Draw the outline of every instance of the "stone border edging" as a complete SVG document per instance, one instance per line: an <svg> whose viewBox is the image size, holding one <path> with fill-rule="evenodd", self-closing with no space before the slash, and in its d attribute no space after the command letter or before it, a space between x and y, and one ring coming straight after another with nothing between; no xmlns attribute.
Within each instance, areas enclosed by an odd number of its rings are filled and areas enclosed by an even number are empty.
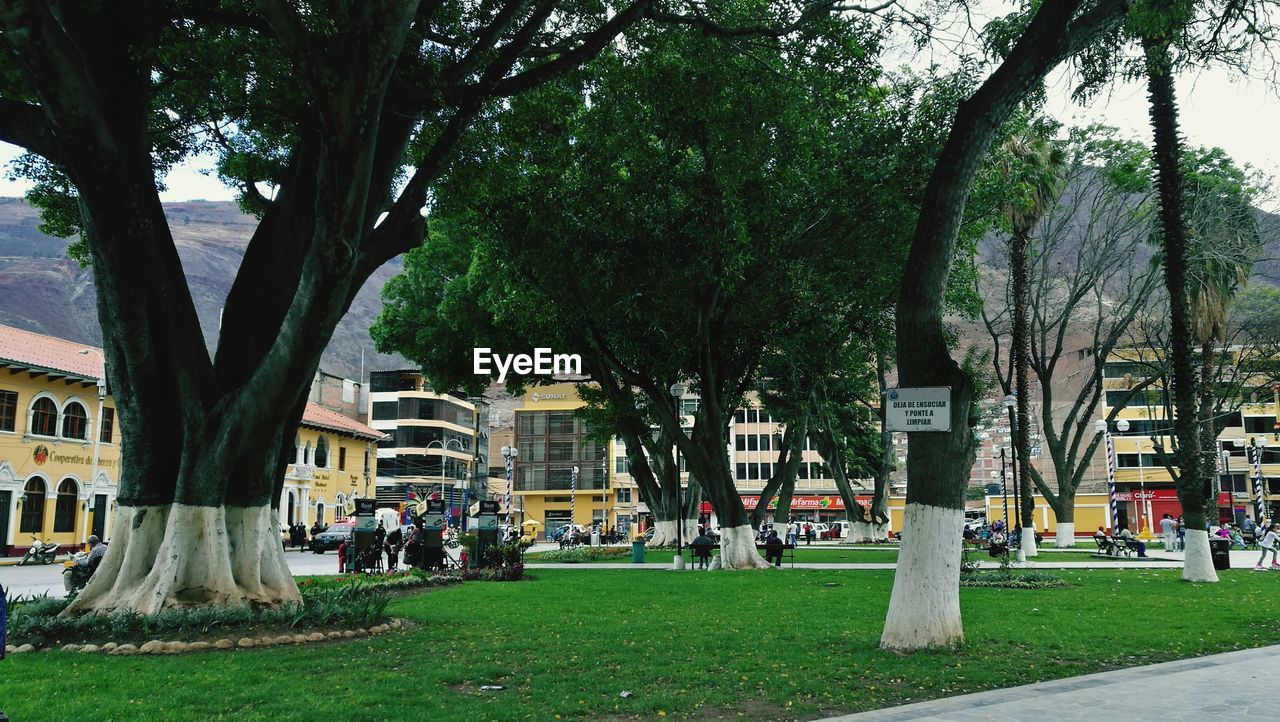
<svg viewBox="0 0 1280 722"><path fill-rule="evenodd" d="M259 638L243 637L236 641L226 637L213 642L203 641L192 642L151 640L139 645L109 642L102 645L90 644L65 644L56 649L65 652L76 652L84 654L99 653L124 656L143 654L174 654L214 650L244 649L292 644L301 644L378 635L391 631L405 629L410 625L396 617L389 622L364 629L274 635L265 635ZM18 646L6 645L6 654L18 654L37 651L53 651L53 647L38 647L29 643Z"/></svg>

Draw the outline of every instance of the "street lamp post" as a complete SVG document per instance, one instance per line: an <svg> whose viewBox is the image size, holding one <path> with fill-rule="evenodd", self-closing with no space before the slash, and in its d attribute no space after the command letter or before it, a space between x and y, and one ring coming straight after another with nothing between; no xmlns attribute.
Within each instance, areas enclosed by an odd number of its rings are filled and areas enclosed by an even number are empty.
<svg viewBox="0 0 1280 722"><path fill-rule="evenodd" d="M675 452L675 469L677 508L677 547L676 554L673 560L673 570L683 570L685 566L685 561L683 557L683 526L685 518L683 504L683 487L682 482L680 448L677 441ZM680 400L685 391L685 385L678 383L673 383L668 390L675 400L675 405L677 425L680 426L681 415ZM677 433L683 434L682 427Z"/></svg>
<svg viewBox="0 0 1280 722"><path fill-rule="evenodd" d="M501 453L505 462L505 478L506 484L504 502L507 524L510 525L512 520L511 512L512 502L512 478L513 464L518 455L518 448L509 446L502 446Z"/></svg>
<svg viewBox="0 0 1280 722"><path fill-rule="evenodd" d="M1250 443L1252 450L1254 478L1255 504L1255 514L1259 525L1262 525L1266 516L1266 509L1264 480L1262 470L1262 455L1267 445L1264 437L1259 436L1251 438Z"/></svg>
<svg viewBox="0 0 1280 722"><path fill-rule="evenodd" d="M79 354L84 355L95 353L99 356L101 370L97 381L98 403L97 407L96 422L93 428L94 440L94 446L89 487L85 492L87 496L92 488L96 485L100 459L101 427L103 422L105 398L107 394L107 386L105 364L105 358L101 351L94 349L87 348L79 350ZM88 530L88 515L86 510L81 542L86 543ZM103 520L104 536L106 531L105 520Z"/></svg>
<svg viewBox="0 0 1280 722"><path fill-rule="evenodd" d="M440 463L440 481L442 498L446 496L445 468L446 452L449 444L455 444L458 451L465 453L465 449L459 440L451 438L446 439L438 439L428 442L425 448L429 449L434 445L439 445L441 450ZM446 524L451 526L455 494L451 492L448 496L448 515ZM460 510L459 519L459 532L464 531L465 520L467 512L465 506Z"/></svg>
<svg viewBox="0 0 1280 722"><path fill-rule="evenodd" d="M999 477L1001 482L1002 498L1003 534L1008 537L1010 530L1009 526L1008 503L1008 491L1005 449L1003 446L997 446L1000 456L1001 466Z"/></svg>
<svg viewBox="0 0 1280 722"><path fill-rule="evenodd" d="M1104 420L1097 420L1094 425L1095 431L1104 434L1107 473L1110 516L1110 526L1114 532L1117 525L1118 513L1117 494L1115 484L1115 474L1116 464L1113 438L1109 430L1108 423Z"/></svg>

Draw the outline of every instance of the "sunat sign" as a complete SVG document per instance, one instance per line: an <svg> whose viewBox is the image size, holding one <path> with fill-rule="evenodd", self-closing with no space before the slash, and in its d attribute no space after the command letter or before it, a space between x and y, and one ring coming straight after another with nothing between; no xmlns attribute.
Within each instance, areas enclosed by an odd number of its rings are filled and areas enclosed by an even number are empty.
<svg viewBox="0 0 1280 722"><path fill-rule="evenodd" d="M491 377L495 367L497 371L497 382L502 383L509 372L525 375L551 376L561 374L570 374L581 375L582 362L579 354L553 354L550 348L535 348L532 356L527 354L494 354L489 347L473 348L473 373L480 376Z"/></svg>
<svg viewBox="0 0 1280 722"><path fill-rule="evenodd" d="M886 393L886 422L889 431L912 432L921 432L926 431L941 432L950 431L951 411L951 395L949 387L922 387L918 388L900 388L888 389Z"/></svg>

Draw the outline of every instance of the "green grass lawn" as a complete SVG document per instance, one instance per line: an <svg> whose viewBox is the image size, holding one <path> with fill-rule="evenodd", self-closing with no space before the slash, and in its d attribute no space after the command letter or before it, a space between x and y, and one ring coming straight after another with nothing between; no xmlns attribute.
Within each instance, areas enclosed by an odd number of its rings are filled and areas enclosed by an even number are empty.
<svg viewBox="0 0 1280 722"><path fill-rule="evenodd" d="M1224 572L1221 584L1196 586L1179 582L1177 570L1087 570L1063 572L1072 587L1042 590L961 589L967 644L954 650L898 656L876 649L892 581L890 571L805 570L678 575L663 571L594 571L533 570L533 580L519 583L468 583L399 599L392 611L417 623L414 630L350 642L160 657L113 657L57 652L16 655L0 663L0 699L11 718L22 720L248 719L309 720L330 716L352 719L511 720L670 718L804 719L1280 641L1280 623L1272 607L1278 577L1239 570ZM506 690L480 691L492 683Z"/></svg>

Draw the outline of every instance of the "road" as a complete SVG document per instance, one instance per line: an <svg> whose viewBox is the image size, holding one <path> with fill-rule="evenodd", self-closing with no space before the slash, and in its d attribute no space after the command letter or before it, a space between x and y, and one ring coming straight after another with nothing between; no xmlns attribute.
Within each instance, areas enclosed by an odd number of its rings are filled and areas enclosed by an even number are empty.
<svg viewBox="0 0 1280 722"><path fill-rule="evenodd" d="M4 587L8 596L49 594L51 596L62 596L64 592L61 576L63 565L60 561L52 565L34 566L0 566L0 586ZM333 575L338 573L338 564L336 552L330 552L320 555L307 552L289 552L285 553L291 572L295 575Z"/></svg>

